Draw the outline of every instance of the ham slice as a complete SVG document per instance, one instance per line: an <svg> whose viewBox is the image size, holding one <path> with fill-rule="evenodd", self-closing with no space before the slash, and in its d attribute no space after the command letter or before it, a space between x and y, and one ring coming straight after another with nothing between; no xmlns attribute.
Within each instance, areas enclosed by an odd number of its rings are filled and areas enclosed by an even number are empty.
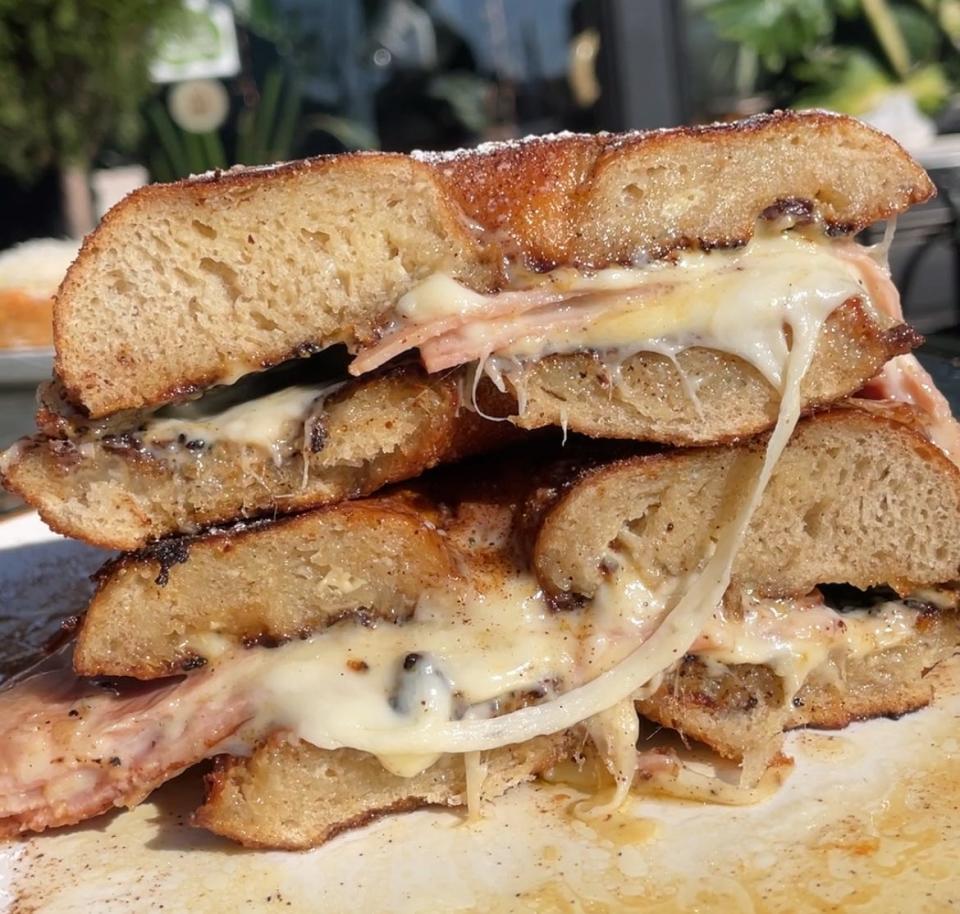
<svg viewBox="0 0 960 914"><path fill-rule="evenodd" d="M599 318L635 308L639 299L651 296L659 287L649 285L641 291L631 293L607 292L576 296L562 303L538 307L518 314L470 322L426 341L420 345L421 358L427 371L432 373L475 361L483 361L492 353L507 346L522 347L526 344L537 356L546 338L557 343L566 332L584 329Z"/></svg>
<svg viewBox="0 0 960 914"><path fill-rule="evenodd" d="M76 823L119 806L135 806L156 787L211 754L253 716L245 695L225 688L216 673L202 671L185 678L142 683L124 682L107 687L76 677L71 668L71 650L62 650L25 677L0 691L0 837Z"/></svg>
<svg viewBox="0 0 960 914"><path fill-rule="evenodd" d="M929 440L943 450L954 463L960 465L960 423L953 417L949 402L937 388L933 380L914 355L905 353L890 360L876 377L867 383L858 395L865 398L906 404L917 412L921 427ZM838 245L838 253L857 266L874 304L880 311L901 322L904 318L899 295L888 272L871 257L868 251L854 244Z"/></svg>
<svg viewBox="0 0 960 914"><path fill-rule="evenodd" d="M513 317L541 307L552 313L558 304L584 297L587 293L572 293L559 291L551 287L541 287L522 291L502 292L490 295L475 294L476 301L481 304L482 320L471 321L462 313L448 314L426 322L398 321L379 342L365 348L354 358L349 367L350 375L359 376L376 369L397 356L417 347L423 348L433 341L462 334L466 325L494 323L501 318L503 324L512 325ZM431 372L435 370L428 365L424 356L425 367Z"/></svg>

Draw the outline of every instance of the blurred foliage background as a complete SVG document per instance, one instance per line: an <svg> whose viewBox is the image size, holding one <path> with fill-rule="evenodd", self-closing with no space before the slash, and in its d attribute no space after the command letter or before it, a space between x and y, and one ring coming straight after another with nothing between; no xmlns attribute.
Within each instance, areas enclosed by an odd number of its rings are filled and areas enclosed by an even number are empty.
<svg viewBox="0 0 960 914"><path fill-rule="evenodd" d="M947 124L951 103L960 89L960 0L0 0L0 194L17 219L0 220L0 247L30 235L86 232L96 215L91 204L90 174L127 166L142 166L150 180L171 180L208 170L353 149L445 148L531 132L606 128L618 65L607 60L598 28L609 10L668 5L681 23L687 47L679 77L689 98L687 120L723 118L781 106L822 106L857 115L867 115L892 94L907 97L949 129L960 130L960 108ZM217 32L202 32L212 9L227 16L237 65L227 73L204 77L160 79L150 68L165 47L215 44ZM635 28L650 20L636 16Z"/></svg>
<svg viewBox="0 0 960 914"><path fill-rule="evenodd" d="M692 0L692 8L710 20L718 35L732 45L716 61L718 68L728 67L734 72L734 92L744 97L767 92L776 105L824 107L856 115L869 111L892 89L905 89L927 115L939 113L960 85L960 0Z"/></svg>

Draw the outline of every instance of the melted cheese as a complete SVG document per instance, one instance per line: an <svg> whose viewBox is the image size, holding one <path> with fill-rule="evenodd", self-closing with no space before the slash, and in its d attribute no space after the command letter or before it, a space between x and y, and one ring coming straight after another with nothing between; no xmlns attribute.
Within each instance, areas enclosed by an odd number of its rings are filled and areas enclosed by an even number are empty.
<svg viewBox="0 0 960 914"><path fill-rule="evenodd" d="M303 425L316 405L343 385L337 384L294 386L235 405L219 413L199 418L150 417L139 435L147 446L156 449L181 446L186 442L197 442L205 447L223 442L260 449L270 454L278 467L291 450L299 447L303 434Z"/></svg>
<svg viewBox="0 0 960 914"><path fill-rule="evenodd" d="M478 810L485 771L481 750L524 740L510 730L509 721L519 714L546 709L594 680L596 668L616 672L618 659L642 649L650 631L669 616L669 598L647 588L642 610L621 611L639 591L638 572L625 562L610 587L623 595L598 611L592 606L561 614L549 610L531 577L516 574L500 584L463 590L457 598L441 589L425 595L410 621L402 623L377 622L372 628L345 622L303 641L295 641L276 649L227 654L205 674L220 678L220 690L246 695L245 703L257 711L244 736L250 742L279 728L324 749L349 747L375 753L389 771L408 777L428 768L442 752L464 751L470 809ZM811 599L751 602L739 618L728 618L716 610L690 650L707 660L770 665L784 680L790 700L813 670L828 663L867 657L914 638L920 611L899 601L841 614ZM612 799L600 811L616 808L626 795L642 762L635 751L638 733L633 701L657 689L659 678L583 718L617 786ZM497 723L508 723L494 741L458 734L458 728ZM542 703L497 717L503 705L526 692Z"/></svg>
<svg viewBox="0 0 960 914"><path fill-rule="evenodd" d="M484 296L443 275L433 275L402 297L396 309L399 317L380 343L356 358L350 370L357 375L416 345L428 370L436 371L477 360L495 381L520 372L524 364L551 354L588 350L609 354L614 364L644 350L672 356L691 346L702 346L739 356L758 369L774 386L781 389L788 342L783 331L801 309L821 310L826 301L831 311L851 296L869 300L864 272L872 267L842 254L837 244L793 232L755 238L747 247L733 251L680 253L674 261L600 270L589 274L565 267L541 276L525 275L529 288Z"/></svg>
<svg viewBox="0 0 960 914"><path fill-rule="evenodd" d="M469 819L475 819L480 816L482 805L482 789L488 773L488 765L483 759L483 754L478 752L468 752L463 755L465 770L465 788Z"/></svg>
<svg viewBox="0 0 960 914"><path fill-rule="evenodd" d="M790 350L783 323L779 330L784 344L768 350L783 388L779 415L759 473L718 535L713 554L689 581L671 581L661 592L647 588L645 602L629 590L646 584L622 581L610 604L618 607L589 620L590 632L566 631L574 621L565 615L548 615L532 581L523 576L506 579L499 594L480 591L464 596L467 626L443 599L440 614L430 613L429 600L417 612L417 625L377 626L359 640L354 629L339 628L283 649L283 661L270 664L259 681L261 715L321 748L353 747L382 757L404 757L392 763L406 772L444 752L478 752L562 731L626 702L685 654L711 620L729 585L733 563L760 498L800 416L800 383L812 359L823 323L845 295L838 289L829 294L810 293L801 300L789 296L780 317L790 334ZM501 696L544 687L545 682L552 690L543 702L500 715L465 716L463 712L486 703L492 711ZM308 701L307 696L325 695L324 702Z"/></svg>
<svg viewBox="0 0 960 914"><path fill-rule="evenodd" d="M745 599L739 618L731 618L718 610L691 649L700 658L728 665L752 664L769 666L783 681L786 704L790 702L808 679L812 671L823 668L833 656L843 661L862 659L908 642L915 636L918 612L897 601L890 601L869 609L848 610L840 614L817 600L769 600Z"/></svg>

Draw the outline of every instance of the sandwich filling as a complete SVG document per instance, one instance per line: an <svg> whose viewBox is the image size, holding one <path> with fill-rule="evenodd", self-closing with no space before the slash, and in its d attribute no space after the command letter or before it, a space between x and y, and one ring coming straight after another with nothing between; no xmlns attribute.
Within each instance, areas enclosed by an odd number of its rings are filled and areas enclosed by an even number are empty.
<svg viewBox="0 0 960 914"><path fill-rule="evenodd" d="M132 804L164 779L205 757L225 753L246 755L266 736L279 730L323 748L358 747L375 754L389 771L410 777L430 766L440 754L434 737L455 722L495 720L513 707L534 713L642 643L680 591L677 583L650 582L622 556L622 569L588 608L559 614L548 608L531 577L511 572L489 573L456 594L441 586L424 594L412 618L400 625L384 621L361 626L349 618L321 633L274 648L222 649L215 634L197 640L195 647L210 656L208 664L185 678L137 684L78 680L67 667L46 669L0 695L4 737L0 751L0 820L13 816L42 823L49 810L71 822L103 808L103 801ZM928 615L957 602L950 591L930 591L909 600L885 593L843 604L816 591L803 599L763 600L744 593L714 609L690 651L712 665L765 664L783 680L786 706L802 685L819 677L842 678L848 664L917 643ZM696 791L728 803L756 800L767 791L699 781L668 757L637 755L638 720L632 701L650 697L677 662L645 687L586 721L586 728L616 782L615 805L639 776L661 790ZM465 756L478 799L482 788L482 755L472 751Z"/></svg>
<svg viewBox="0 0 960 914"><path fill-rule="evenodd" d="M499 385L517 388L524 364L553 354L590 349L616 365L637 352L658 352L672 358L693 345L732 353L752 365L780 394L779 412L760 469L734 502L699 570L684 579L650 580L629 556L612 556L615 571L589 606L563 614L550 610L531 575L505 573L454 596L444 587L423 594L412 619L402 624L341 625L270 651L228 649L214 631L186 646L211 662L182 686L222 707L230 731L206 742L198 734L196 754L243 753L269 732L282 729L323 749L351 748L375 754L389 771L410 776L424 770L443 753L462 753L473 768L471 793L477 793L477 753L586 725L618 781L618 798L635 781L638 722L633 703L652 694L673 667L692 651L717 664L769 664L783 680L786 704L831 656L859 659L911 641L923 613L914 603L894 598L875 607L838 612L814 594L804 601L762 601L745 594L737 615L724 614L732 568L762 495L802 413L800 385L814 357L823 326L838 306L855 297L869 310L890 315L899 305L886 271L851 245L796 231L758 238L737 251L678 254L673 260L588 274L559 269L522 290L482 296L440 276L431 277L398 302L398 318L378 343L351 362L350 373L363 374L416 346L430 372L471 364ZM330 387L295 387L200 420L154 416L139 431L151 447L226 437L268 447L287 430L305 422ZM193 706L167 687L169 733L193 733ZM21 742L45 730L29 727L9 752L12 766L37 754Z"/></svg>
<svg viewBox="0 0 960 914"><path fill-rule="evenodd" d="M358 376L417 346L425 366L431 373L474 362L499 384L520 374L523 365L553 354L587 350L601 354L613 367L639 352L657 352L672 358L688 347L699 346L738 356L757 369L774 388L782 389L785 354L790 346L784 331L803 312L831 312L849 298L865 300L880 313L890 313L886 300L897 296L884 269L871 258L849 253L854 243L831 241L819 233L793 231L759 235L742 248L728 251L686 251L665 260L586 273L570 268L518 276L509 290L490 295L478 294L441 273L430 277L399 299L396 318L386 329L380 341L357 355L349 371Z"/></svg>
<svg viewBox="0 0 960 914"><path fill-rule="evenodd" d="M554 354L588 351L600 358L615 385L624 361L641 352L657 353L673 360L687 348L700 347L736 356L755 368L775 390L783 392L791 328L806 320L819 325L845 301L856 300L882 323L898 315L897 293L874 251L847 241L831 241L818 231L795 230L758 235L742 249L677 253L672 259L588 272L564 267L545 274L516 271L508 290L486 296L440 273L429 277L398 300L395 319L384 329L380 341L359 353L347 367L352 376L364 375L417 348L428 373L463 368L472 379L473 394L463 401L477 409L476 388L484 375L517 399L516 416L525 413L524 367ZM258 396L249 380L236 384L225 409L219 408L229 388L212 391L187 405L95 422L72 421L72 436L86 440L129 441L158 460L171 460L181 453L201 457L220 442L259 450L276 464L302 449L311 421L341 378L316 379L305 368L293 386ZM697 388L701 379L680 373L685 392L699 411Z"/></svg>

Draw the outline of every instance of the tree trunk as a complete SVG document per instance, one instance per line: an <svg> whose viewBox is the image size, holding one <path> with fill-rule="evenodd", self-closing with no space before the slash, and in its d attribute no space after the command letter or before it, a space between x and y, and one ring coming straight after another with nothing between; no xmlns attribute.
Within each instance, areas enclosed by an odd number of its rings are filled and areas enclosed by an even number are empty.
<svg viewBox="0 0 960 914"><path fill-rule="evenodd" d="M70 237L80 239L94 228L93 202L89 182L89 173L86 167L73 164L61 166L60 173L61 198L66 225Z"/></svg>

